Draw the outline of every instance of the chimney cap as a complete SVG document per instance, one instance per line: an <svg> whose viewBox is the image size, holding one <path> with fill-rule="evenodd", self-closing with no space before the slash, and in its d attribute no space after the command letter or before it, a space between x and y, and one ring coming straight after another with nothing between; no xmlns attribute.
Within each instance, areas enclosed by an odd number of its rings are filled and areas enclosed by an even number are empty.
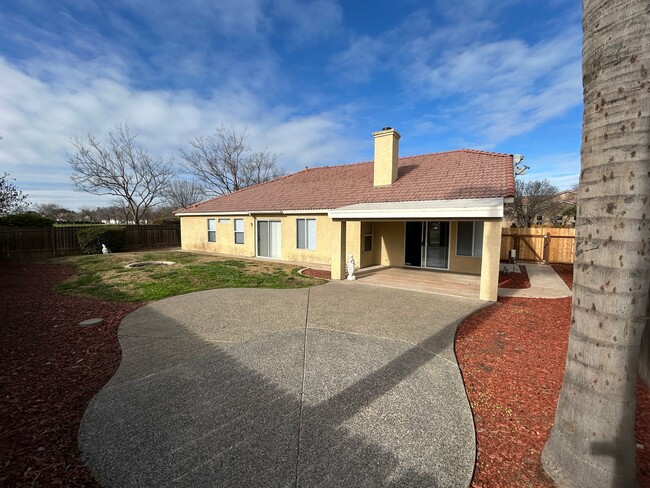
<svg viewBox="0 0 650 488"><path fill-rule="evenodd" d="M380 130L384 131L389 130L393 130L393 128L391 127L385 127Z"/></svg>

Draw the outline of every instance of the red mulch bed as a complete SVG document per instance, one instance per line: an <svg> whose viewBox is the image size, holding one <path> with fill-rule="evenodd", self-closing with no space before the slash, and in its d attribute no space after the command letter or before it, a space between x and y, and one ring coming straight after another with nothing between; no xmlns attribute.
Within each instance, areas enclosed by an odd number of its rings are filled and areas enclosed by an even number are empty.
<svg viewBox="0 0 650 488"><path fill-rule="evenodd" d="M519 266L521 273L509 273L499 272L499 287L504 288L511 288L515 289L530 288L530 282L528 276L527 271L525 266Z"/></svg>
<svg viewBox="0 0 650 488"><path fill-rule="evenodd" d="M330 280L331 278L331 272L329 271L307 268L302 271L302 274L312 277L317 278Z"/></svg>
<svg viewBox="0 0 650 488"><path fill-rule="evenodd" d="M97 486L96 481L81 460L81 454L77 445L77 436L80 420L89 402L115 372L121 359L121 352L117 339L117 329L121 319L142 304L105 302L54 293L51 287L72 275L74 269L68 266L40 265L18 262L1 262L0 267L0 387L2 398L0 405L0 486ZM79 327L79 321L100 316L104 321L100 327Z"/></svg>
<svg viewBox="0 0 650 488"><path fill-rule="evenodd" d="M122 318L142 304L116 303L56 294L52 290L53 285L72 275L72 267L2 262L0 270L0 389L3 396L0 405L0 486L98 486L82 460L77 444L78 427L84 411L92 397L110 378L119 364L121 353L117 339L117 328ZM478 447L477 465L472 487L513 486L553 486L541 469L540 454L550 431L562 378L567 344L571 299L544 300L503 298L498 304L480 311L465 321L457 333L456 350L475 418ZM640 486L650 486L650 391L638 383L637 442L644 444L646 449L636 451ZM103 317L105 322L98 328L80 328L78 322L91 317ZM309 276L328 278L323 273Z"/></svg>
<svg viewBox="0 0 650 488"><path fill-rule="evenodd" d="M502 297L499 303L481 310L463 322L456 337L456 352L474 415L477 434L477 462L472 486L476 488L510 486L550 487L554 486L544 473L541 465L540 456L553 424L555 410L564 372L571 310L571 298L555 299L531 299ZM646 447L637 451L637 476L641 487L650 487L650 391L640 380L637 385L637 412L636 429L637 441ZM571 287L572 270L564 269L563 274Z"/></svg>

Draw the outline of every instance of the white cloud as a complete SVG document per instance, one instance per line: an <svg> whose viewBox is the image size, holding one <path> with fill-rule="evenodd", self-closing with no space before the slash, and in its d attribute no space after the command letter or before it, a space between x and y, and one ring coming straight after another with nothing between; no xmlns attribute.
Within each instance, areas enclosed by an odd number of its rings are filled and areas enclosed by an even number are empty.
<svg viewBox="0 0 650 488"><path fill-rule="evenodd" d="M424 122L435 127L444 126L458 140L466 140L469 146L491 149L510 138L531 131L540 125L564 114L582 102L581 79L581 35L579 27L573 23L564 27L557 25L540 42L532 42L501 32L495 35L497 13L504 6L490 7L491 3L481 0L464 0L462 4L447 8L439 4L435 13L423 10L414 13L393 29L374 36L352 36L346 49L333 56L330 63L331 70L354 82L370 82L390 71L401 83L401 93L396 94L396 100L412 108L417 106L421 119L412 123L421 127ZM435 17L441 15L447 18L445 24L435 23Z"/></svg>
<svg viewBox="0 0 650 488"><path fill-rule="evenodd" d="M78 59L54 69L45 61L31 60L27 71L0 57L0 108L3 115L0 121L0 171L7 171L14 178L19 189L28 194L33 203L60 202L74 208L87 203L97 205L110 202L110 198L100 198L72 191L65 149L69 147L69 136L83 135L90 131L103 135L117 122L126 121L139 136L139 140L152 154L169 157L192 136L209 133L222 123L248 128L250 143L260 150L266 147L281 154L281 163L291 171L300 169L306 165L323 164L351 150L351 139L345 137L341 123L344 118L335 111L300 114L290 107L270 106L255 94L242 88L216 87L211 97L203 98L189 92L176 92L169 90L141 90L132 88L121 73L119 63L93 75L92 62L86 63ZM48 74L45 80L38 78L44 73Z"/></svg>
<svg viewBox="0 0 650 488"><path fill-rule="evenodd" d="M531 157L526 156L524 163L530 167L526 174L518 177L526 181L547 179L561 190L568 189L578 182L580 169L580 153L564 153L562 154L557 154L535 155Z"/></svg>

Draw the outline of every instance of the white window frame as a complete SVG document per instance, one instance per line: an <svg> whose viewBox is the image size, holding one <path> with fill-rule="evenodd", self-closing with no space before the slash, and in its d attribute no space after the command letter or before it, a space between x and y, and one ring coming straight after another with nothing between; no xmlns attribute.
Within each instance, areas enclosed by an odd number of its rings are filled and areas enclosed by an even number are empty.
<svg viewBox="0 0 650 488"><path fill-rule="evenodd" d="M207 221L207 239L209 243L217 243L216 222L217 222L215 218L208 218ZM212 221L212 229L210 225L210 224ZM211 240L211 233L213 238Z"/></svg>
<svg viewBox="0 0 650 488"><path fill-rule="evenodd" d="M362 222L362 226L363 252L372 252L373 250L374 241L373 237L374 233L374 226L372 222ZM366 249L366 238L370 236L370 249ZM364 226L370 229L370 233L365 231Z"/></svg>
<svg viewBox="0 0 650 488"><path fill-rule="evenodd" d="M483 233L484 231L484 221L472 221L472 235L471 250L471 254L459 254L459 248L460 223L466 223L466 221L458 221L456 228L456 256L463 257L482 257L482 241L480 248L480 254L475 254L476 246L476 230L477 224L483 224Z"/></svg>
<svg viewBox="0 0 650 488"><path fill-rule="evenodd" d="M230 222L230 218L219 218L218 221L219 224L229 224Z"/></svg>
<svg viewBox="0 0 650 488"><path fill-rule="evenodd" d="M310 218L297 218L296 221L296 248L304 250L316 250L316 219ZM305 247L300 247L299 230L299 224L300 220L304 222L304 241ZM309 225L310 221L314 227L313 232L313 244L309 238L310 233L309 230Z"/></svg>
<svg viewBox="0 0 650 488"><path fill-rule="evenodd" d="M234 244L238 245L242 245L245 243L244 232L244 219L239 219L235 218L234 220L233 218L234 240ZM241 229L239 232L237 229L237 222L241 222ZM241 242L237 242L237 235L241 233Z"/></svg>

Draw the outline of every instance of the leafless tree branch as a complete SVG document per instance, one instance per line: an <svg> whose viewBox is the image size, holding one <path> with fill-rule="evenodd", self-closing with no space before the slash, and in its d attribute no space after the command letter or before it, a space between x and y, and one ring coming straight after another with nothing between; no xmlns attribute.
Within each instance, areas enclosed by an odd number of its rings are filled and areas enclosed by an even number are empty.
<svg viewBox="0 0 650 488"><path fill-rule="evenodd" d="M172 160L165 161L161 158L154 158L143 148L136 143L136 135L131 133L127 124L117 124L114 130L108 133L106 141L99 140L94 134L90 133L84 138L71 137L71 142L75 149L74 153L68 153L68 161L73 171L71 177L76 189L97 195L112 195L123 200L131 219L138 225L146 210L162 198L172 178L177 175Z"/></svg>

